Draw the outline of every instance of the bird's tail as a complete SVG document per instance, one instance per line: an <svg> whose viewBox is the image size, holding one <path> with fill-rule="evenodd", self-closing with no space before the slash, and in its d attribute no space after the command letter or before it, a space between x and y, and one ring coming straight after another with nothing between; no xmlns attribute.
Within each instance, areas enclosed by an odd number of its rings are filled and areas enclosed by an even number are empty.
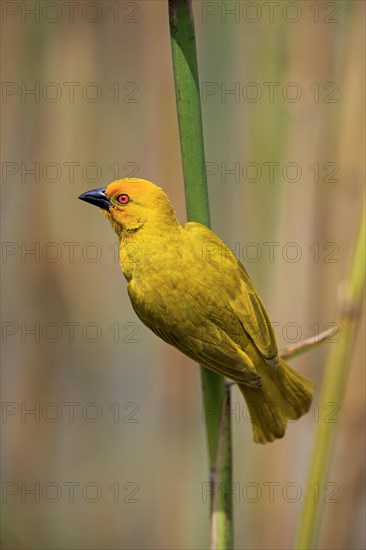
<svg viewBox="0 0 366 550"><path fill-rule="evenodd" d="M254 441L263 444L284 436L288 419L296 420L309 411L312 401L312 396L315 386L310 380L293 370L284 360L280 359L280 366L276 368L266 365L266 370L261 369L262 387L256 388L241 384L239 386L247 405L252 425Z"/></svg>

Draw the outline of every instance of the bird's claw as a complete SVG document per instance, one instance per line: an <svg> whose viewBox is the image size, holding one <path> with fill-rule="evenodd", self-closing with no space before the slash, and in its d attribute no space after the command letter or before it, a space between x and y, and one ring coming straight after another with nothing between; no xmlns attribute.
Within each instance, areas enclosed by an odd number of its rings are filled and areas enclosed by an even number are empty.
<svg viewBox="0 0 366 550"><path fill-rule="evenodd" d="M272 368L278 368L280 365L279 358L277 354L276 356L269 359L266 359L267 364Z"/></svg>
<svg viewBox="0 0 366 550"><path fill-rule="evenodd" d="M261 376L256 372L252 372L248 377L248 382L251 386L258 387L258 388L262 386L262 381Z"/></svg>

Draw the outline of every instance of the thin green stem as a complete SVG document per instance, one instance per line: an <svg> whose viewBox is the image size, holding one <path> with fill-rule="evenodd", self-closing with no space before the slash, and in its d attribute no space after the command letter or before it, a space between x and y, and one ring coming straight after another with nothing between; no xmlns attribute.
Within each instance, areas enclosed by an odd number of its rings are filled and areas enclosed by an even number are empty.
<svg viewBox="0 0 366 550"><path fill-rule="evenodd" d="M210 222L205 164L201 106L194 25L191 0L169 0L169 18L176 99L186 199L187 214L190 221L197 221L209 227ZM211 473L210 479L214 489L220 484L227 487L230 496L231 480L231 435L230 416L225 406L223 412L224 392L224 378L204 368L201 368L202 386ZM225 550L232 547L232 503L230 497L223 501L211 498L212 542L212 548ZM221 421L223 414L227 419L223 429ZM225 401L227 407L228 397Z"/></svg>
<svg viewBox="0 0 366 550"><path fill-rule="evenodd" d="M348 282L345 286L345 291L340 314L341 319L338 345L333 344L329 352L319 402L323 403L336 402L340 407L343 399L346 382L347 371L353 349L355 334L354 330L362 303L365 285L365 252L366 248L365 235L365 208L361 219ZM336 424L318 423L308 477L307 486L311 487L316 483L323 487L327 477L328 468L333 449ZM316 503L310 490L306 494L300 522L296 546L297 550L306 550L316 548L317 539L323 506L322 502Z"/></svg>
<svg viewBox="0 0 366 550"><path fill-rule="evenodd" d="M171 41L178 118L187 210L188 218L193 221L197 221L209 227L210 223L207 183L205 164L201 108L194 25L191 0L169 0L169 9Z"/></svg>
<svg viewBox="0 0 366 550"><path fill-rule="evenodd" d="M231 398L230 385L226 383L225 388L224 403L222 410L219 433L216 462L216 472L217 478L221 480L220 486L216 485L212 480L211 494L212 498L211 506L212 510L211 542L211 550L223 550L233 547L232 515L232 464L231 419Z"/></svg>

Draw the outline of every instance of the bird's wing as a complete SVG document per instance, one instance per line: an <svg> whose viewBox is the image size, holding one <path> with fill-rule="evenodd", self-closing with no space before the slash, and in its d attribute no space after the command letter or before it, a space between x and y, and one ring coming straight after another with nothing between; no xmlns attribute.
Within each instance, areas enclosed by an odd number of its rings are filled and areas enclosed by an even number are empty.
<svg viewBox="0 0 366 550"><path fill-rule="evenodd" d="M159 328L151 324L145 320L143 320L144 324L153 332L159 337L167 343L179 349L183 352L183 349L181 349L181 342L178 335L177 335L172 331L165 330L161 328Z"/></svg>
<svg viewBox="0 0 366 550"><path fill-rule="evenodd" d="M230 305L247 335L252 341L257 349L266 359L270 360L276 357L278 352L273 327L266 311L244 267L227 246L215 233L199 223L189 222L183 227L197 240L201 242L200 247L205 255L204 260L211 264L220 276L219 278L228 295Z"/></svg>
<svg viewBox="0 0 366 550"><path fill-rule="evenodd" d="M163 295L166 289L160 294L160 288L155 287L148 292L144 292L139 285L133 284L133 279L128 286L128 290L134 310L144 324L164 341L178 349L189 357L213 370L238 382L258 386L260 382L260 378L251 359L232 338L232 330L227 332L215 323L215 319L209 319L209 314L212 310L212 304L206 311L206 315L202 315L202 308L206 306L208 301L205 287L188 287L186 294L179 293L181 298L172 303L172 307L164 302ZM242 331L240 324L236 320L235 314L231 311L231 316L237 326L237 330Z"/></svg>
<svg viewBox="0 0 366 550"><path fill-rule="evenodd" d="M272 324L262 303L255 291L251 292L242 284L241 291L235 297L230 300L230 304L237 317L242 325L244 330L251 339L260 353L269 361L277 357L278 352Z"/></svg>
<svg viewBox="0 0 366 550"><path fill-rule="evenodd" d="M227 334L214 324L209 322L205 326L199 327L194 327L190 330L178 333L174 331L158 329L144 321L146 325L157 335L166 342L172 345L197 362L224 376L228 377L238 383L243 383L258 388L261 384L261 378L256 370L252 361L229 337Z"/></svg>

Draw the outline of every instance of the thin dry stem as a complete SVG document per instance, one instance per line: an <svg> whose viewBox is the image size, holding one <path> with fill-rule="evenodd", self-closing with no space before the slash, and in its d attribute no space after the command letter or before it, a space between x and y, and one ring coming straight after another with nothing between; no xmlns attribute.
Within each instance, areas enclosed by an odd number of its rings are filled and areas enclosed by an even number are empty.
<svg viewBox="0 0 366 550"><path fill-rule="evenodd" d="M328 329L322 332L315 336L304 340L282 349L279 352L280 357L287 360L302 354L325 342L332 337L338 332L339 328L340 327L336 326Z"/></svg>

